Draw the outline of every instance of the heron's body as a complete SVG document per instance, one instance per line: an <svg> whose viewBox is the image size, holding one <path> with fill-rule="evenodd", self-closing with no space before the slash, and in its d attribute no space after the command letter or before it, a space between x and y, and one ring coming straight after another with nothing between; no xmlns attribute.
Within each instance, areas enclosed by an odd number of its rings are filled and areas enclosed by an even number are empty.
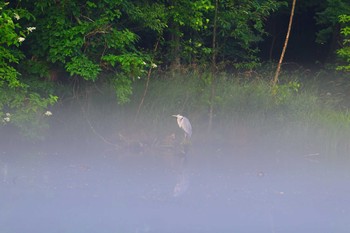
<svg viewBox="0 0 350 233"><path fill-rule="evenodd" d="M189 120L185 117L178 114L179 115L172 115L177 118L177 122L179 126L183 131L184 129L186 139L187 137L190 138L192 134L192 127Z"/></svg>

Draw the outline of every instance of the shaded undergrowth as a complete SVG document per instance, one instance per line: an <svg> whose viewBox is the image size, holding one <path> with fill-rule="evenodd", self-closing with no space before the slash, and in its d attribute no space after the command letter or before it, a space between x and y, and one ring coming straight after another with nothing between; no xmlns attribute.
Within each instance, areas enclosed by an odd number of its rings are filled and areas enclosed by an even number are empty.
<svg viewBox="0 0 350 233"><path fill-rule="evenodd" d="M337 85L327 85L325 80L320 82L311 80L300 82L300 78L294 75L284 77L284 82L279 84L279 90L273 95L270 82L261 78L249 78L224 74L216 77L214 98L211 98L211 85L208 75L185 75L174 77L169 76L155 77L151 83L139 116L136 118L136 110L140 100L143 87L143 82L135 84L133 97L128 105L120 106L112 99L106 100L105 92L89 99L90 110L88 114L95 126L100 124L101 132L110 131L112 140L138 141L149 144L165 140L174 133L180 137L183 133L178 129L175 119L170 116L179 113L188 117L191 121L194 130L193 141L209 145L218 143L234 147L265 146L272 147L277 146L286 149L299 149L311 153L344 154L349 150L348 141L350 134L350 117L346 106L342 105L346 96L338 93L345 89L337 89ZM213 125L212 129L208 132L209 108L212 103L214 108ZM87 101L82 104L87 106Z"/></svg>
<svg viewBox="0 0 350 233"><path fill-rule="evenodd" d="M285 150L291 149L313 154L322 153L332 155L349 153L350 117L346 104L346 85L337 85L336 78L332 80L319 78L315 79L310 78L306 81L294 74L282 77L283 83L279 84L277 92L273 92L269 81L259 77L234 76L226 74L222 74L215 77L215 96L211 96L211 84L209 75L196 75L180 75L175 77L165 75L154 77L150 84L149 89L139 115L136 117L137 108L142 96L144 85L142 81L134 83L134 93L129 103L125 105L118 105L113 94L113 90L105 85L98 86L98 90L92 86L84 97L57 104L53 110L54 114L50 120L51 130L46 133L48 139L54 134L65 135L66 141L79 140L92 141L100 138L118 146L122 145L143 144L151 145L165 143L173 135L182 136L182 131L177 127L176 120L170 115L177 114L183 114L189 118L193 127L193 143L216 144L231 146L234 148L256 146L281 148ZM209 109L212 104L214 110L212 130L208 131ZM344 79L339 79L342 84L347 83Z"/></svg>

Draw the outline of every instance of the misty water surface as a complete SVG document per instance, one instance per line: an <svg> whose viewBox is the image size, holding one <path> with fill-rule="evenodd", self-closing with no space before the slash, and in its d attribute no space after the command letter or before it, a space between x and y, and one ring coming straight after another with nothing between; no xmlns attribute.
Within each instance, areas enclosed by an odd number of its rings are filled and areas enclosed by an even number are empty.
<svg viewBox="0 0 350 233"><path fill-rule="evenodd" d="M192 143L185 159L180 143L171 148L162 146L161 142L147 145L131 144L123 148L116 148L107 144L95 135L88 138L81 136L90 130L86 130L82 133L68 135L59 130L45 141L33 144L12 139L2 143L0 159L1 178L0 203L0 232L12 233L25 232L48 233L155 232L304 232L349 232L350 228L350 172L347 154L328 155L316 148L309 149L286 145L274 138L250 135L230 139L233 143L224 143L209 136L199 138L194 131ZM173 131L178 137L182 137L182 131Z"/></svg>

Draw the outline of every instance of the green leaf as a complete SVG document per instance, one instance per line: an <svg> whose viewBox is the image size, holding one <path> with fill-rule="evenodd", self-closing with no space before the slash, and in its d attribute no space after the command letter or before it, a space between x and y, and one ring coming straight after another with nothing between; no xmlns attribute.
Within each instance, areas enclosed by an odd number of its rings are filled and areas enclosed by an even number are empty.
<svg viewBox="0 0 350 233"><path fill-rule="evenodd" d="M67 62L65 67L68 72L69 72L71 76L76 75L78 75L82 77L87 80L91 80L94 81L97 79L98 75L101 71L101 69L98 64L95 64L84 55L81 56L73 57L70 62Z"/></svg>

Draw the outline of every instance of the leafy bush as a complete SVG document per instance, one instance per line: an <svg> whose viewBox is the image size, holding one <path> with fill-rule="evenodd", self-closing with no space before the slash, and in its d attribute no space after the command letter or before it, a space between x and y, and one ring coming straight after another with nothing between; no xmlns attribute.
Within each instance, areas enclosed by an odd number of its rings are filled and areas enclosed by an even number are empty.
<svg viewBox="0 0 350 233"><path fill-rule="evenodd" d="M344 37L343 42L344 47L338 50L337 53L346 63L345 65L338 66L337 69L338 70L350 71L350 15L341 15L339 18L339 22L343 24L344 25L342 29L341 28L341 33Z"/></svg>
<svg viewBox="0 0 350 233"><path fill-rule="evenodd" d="M17 66L24 56L19 48L26 38L36 27L28 27L24 29L21 25L23 19L30 20L34 17L27 11L22 9L7 9L9 3L2 2L0 5L0 88L0 117L2 120L2 124L13 124L21 129L22 133L32 137L40 137L38 129L42 127L47 127L43 120L48 106L53 104L57 101L57 97L53 95L48 95L46 98L41 96L33 90L32 86L25 82L25 81L19 72Z"/></svg>

